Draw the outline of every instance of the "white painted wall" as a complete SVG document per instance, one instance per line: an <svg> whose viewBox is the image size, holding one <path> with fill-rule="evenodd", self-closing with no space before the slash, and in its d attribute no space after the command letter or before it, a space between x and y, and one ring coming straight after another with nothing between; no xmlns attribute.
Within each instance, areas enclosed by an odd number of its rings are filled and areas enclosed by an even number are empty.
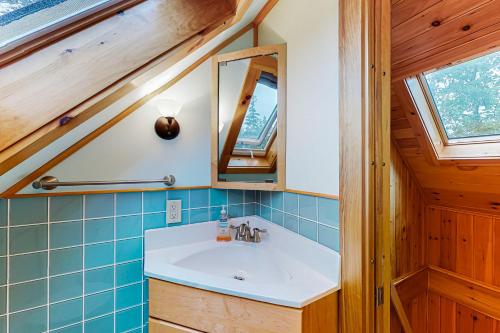
<svg viewBox="0 0 500 333"><path fill-rule="evenodd" d="M158 97L172 99L183 105L177 117L182 129L178 137L171 141L162 140L154 133L154 123L160 115L153 105L154 100L140 108L113 127L46 173L57 177L61 180L111 180L160 179L169 174L173 174L177 179L175 186L199 186L210 185L210 134L211 100L210 89L211 81L210 60L200 66ZM252 47L253 43L253 32L249 31L220 52L225 53ZM125 101L118 101L102 114L121 112L130 103L131 95ZM74 187L60 187L53 192L77 191L83 189ZM20 193L33 193L40 192L28 186ZM106 189L133 188L129 185L123 186L106 186ZM88 186L86 190L102 189L102 187ZM147 93L150 87L142 87L142 93ZM14 169L19 176L23 176L22 170ZM146 187L163 187L162 183ZM136 185L137 189L145 185ZM133 97L138 98L136 93Z"/></svg>
<svg viewBox="0 0 500 333"><path fill-rule="evenodd" d="M338 75L338 0L316 0L312 1L296 0L280 0L259 27L259 41L261 45L280 43L287 43L287 164L286 187L291 189L337 195L339 191L339 178Z"/></svg>

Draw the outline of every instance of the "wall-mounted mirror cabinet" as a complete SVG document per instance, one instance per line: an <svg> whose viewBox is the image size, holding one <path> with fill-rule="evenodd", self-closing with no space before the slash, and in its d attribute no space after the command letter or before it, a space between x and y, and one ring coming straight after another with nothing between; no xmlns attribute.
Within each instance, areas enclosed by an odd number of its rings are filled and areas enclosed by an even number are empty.
<svg viewBox="0 0 500 333"><path fill-rule="evenodd" d="M212 70L213 77L212 88L213 109L212 114L212 186L218 188L227 188L273 190L285 190L285 142L286 132L285 128L286 98L286 45L272 45L270 46L258 47L221 55L214 56Z"/></svg>

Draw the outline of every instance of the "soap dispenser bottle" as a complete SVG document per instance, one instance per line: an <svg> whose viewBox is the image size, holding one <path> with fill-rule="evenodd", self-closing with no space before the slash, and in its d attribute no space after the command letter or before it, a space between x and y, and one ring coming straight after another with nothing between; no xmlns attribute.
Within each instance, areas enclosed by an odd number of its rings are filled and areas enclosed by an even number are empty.
<svg viewBox="0 0 500 333"><path fill-rule="evenodd" d="M219 219L217 226L217 236L216 240L219 241L231 241L231 237L230 230L228 224L228 218L226 210L224 205L221 211Z"/></svg>

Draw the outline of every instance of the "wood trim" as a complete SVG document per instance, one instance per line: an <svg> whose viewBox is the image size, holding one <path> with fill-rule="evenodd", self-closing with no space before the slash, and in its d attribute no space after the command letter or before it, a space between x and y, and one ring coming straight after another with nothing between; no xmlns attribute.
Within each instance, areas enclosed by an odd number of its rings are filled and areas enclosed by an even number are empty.
<svg viewBox="0 0 500 333"><path fill-rule="evenodd" d="M413 333L412 329L405 310L397 290L394 285L391 285L391 291L390 295L391 299L391 302L398 316L405 333Z"/></svg>
<svg viewBox="0 0 500 333"><path fill-rule="evenodd" d="M447 270L433 266L429 266L429 291L436 294L441 295L449 299L494 318L500 321L500 292L500 288L481 282Z"/></svg>
<svg viewBox="0 0 500 333"><path fill-rule="evenodd" d="M285 191L291 193L299 194L325 198L337 200L339 200L339 196L337 195L328 194L322 193L312 192L299 190L287 188Z"/></svg>
<svg viewBox="0 0 500 333"><path fill-rule="evenodd" d="M182 187L176 187L154 188L140 188L118 189L91 190L87 191L63 192L49 192L29 194L16 194L6 197L0 197L3 199L26 198L37 197L51 197L73 195L82 195L105 194L121 193L142 192L154 192L163 191L182 190L205 189L210 189L210 186L186 186Z"/></svg>
<svg viewBox="0 0 500 333"><path fill-rule="evenodd" d="M56 42L68 36L117 14L118 12L126 10L144 1L145 0L116 0L111 3L102 4L90 10L63 21L53 26L38 31L33 34L28 36L17 42L15 46L0 48L0 68L29 55L34 52L46 46Z"/></svg>
<svg viewBox="0 0 500 333"><path fill-rule="evenodd" d="M211 127L211 181L212 187L226 189L230 188L235 189L242 189L261 190L276 191L285 189L286 137L286 44L279 44L252 48L214 56L212 59L212 82L211 86L212 104ZM218 146L219 142L218 127L218 65L220 62L266 55L277 54L278 62L278 104L276 150L277 152L277 183L256 183L234 182L220 182L218 179L219 167L219 151Z"/></svg>
<svg viewBox="0 0 500 333"><path fill-rule="evenodd" d="M263 22L265 18L278 2L280 0L268 0L267 2L261 10L256 17L253 22L257 30L258 30L258 26Z"/></svg>
<svg viewBox="0 0 500 333"><path fill-rule="evenodd" d="M149 332L154 333L203 333L200 331L194 330L189 328L160 320L153 318L150 317L148 320L148 324Z"/></svg>
<svg viewBox="0 0 500 333"><path fill-rule="evenodd" d="M26 137L0 152L0 175L5 173L78 126L102 111L124 96L162 72L201 47L220 33L238 22L245 13L252 0L239 0L236 13L232 18L211 26L182 43L175 48L169 50L120 79L104 90L99 92L63 114ZM62 127L59 123L59 119L64 117L74 117ZM243 28L248 31L252 26Z"/></svg>
<svg viewBox="0 0 500 333"><path fill-rule="evenodd" d="M133 112L157 95L168 89L218 52L250 30L253 24L249 24L234 35L227 39L202 57L170 81L153 92L137 101L119 114L101 126L43 165L2 193L1 197L8 197L12 196L48 171L61 162L105 132Z"/></svg>
<svg viewBox="0 0 500 333"><path fill-rule="evenodd" d="M428 272L427 267L423 267L423 268L400 277L392 281L392 286L394 286L402 303L406 303L410 301L416 297L426 292L428 288Z"/></svg>
<svg viewBox="0 0 500 333"><path fill-rule="evenodd" d="M379 201L383 196L376 186L390 186L390 179L376 182L374 165L389 165L388 156L384 156L386 142L379 126L384 126L382 119L375 117L376 112L384 113L381 92L386 92L384 87L374 88L376 84L386 85L381 73L388 73L389 69L385 67L387 52L383 53L381 47L384 43L381 39L386 33L381 31L383 25L376 23L375 12L388 6L383 2L364 0L341 0L339 13L340 23L339 37L340 61L340 92L339 96L340 104L340 215L342 235L341 246L345 257L342 261L341 324L341 330L345 332L375 332L385 323L385 319L377 320L375 308L375 261L382 265L390 257L375 259L375 227L376 219L375 208L385 204L385 200ZM377 221L380 228L386 228L382 221ZM377 174L383 175L385 171L378 169ZM390 275L390 265L386 265L388 270Z"/></svg>

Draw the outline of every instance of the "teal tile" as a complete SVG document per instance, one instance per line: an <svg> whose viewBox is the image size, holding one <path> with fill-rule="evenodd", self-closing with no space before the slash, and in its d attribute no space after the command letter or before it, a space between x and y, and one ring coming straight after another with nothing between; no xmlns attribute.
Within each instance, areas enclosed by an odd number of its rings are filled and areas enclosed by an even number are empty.
<svg viewBox="0 0 500 333"><path fill-rule="evenodd" d="M142 303L142 283L136 283L138 284L130 285L125 287L117 288L116 291L116 310L118 310L131 307L138 304Z"/></svg>
<svg viewBox="0 0 500 333"><path fill-rule="evenodd" d="M10 333L36 333L45 332L47 329L47 306L37 308L21 312L10 315Z"/></svg>
<svg viewBox="0 0 500 333"><path fill-rule="evenodd" d="M60 221L79 220L83 218L83 196L59 196L57 197L50 197L50 221Z"/></svg>
<svg viewBox="0 0 500 333"><path fill-rule="evenodd" d="M221 214L220 214L222 207L223 206L218 206L216 207L210 207L209 212L210 210L210 215L209 217L210 221L215 221L219 220Z"/></svg>
<svg viewBox="0 0 500 333"><path fill-rule="evenodd" d="M286 192L284 194L284 211L287 213L294 215L298 215L298 195L294 193L290 193Z"/></svg>
<svg viewBox="0 0 500 333"><path fill-rule="evenodd" d="M83 323L78 323L76 324L62 328L52 331L50 332L53 333L83 333Z"/></svg>
<svg viewBox="0 0 500 333"><path fill-rule="evenodd" d="M7 304L7 287L0 287L0 315L6 314Z"/></svg>
<svg viewBox="0 0 500 333"><path fill-rule="evenodd" d="M6 317L8 316L0 316L0 333L7 333L7 319Z"/></svg>
<svg viewBox="0 0 500 333"><path fill-rule="evenodd" d="M90 245L85 245L85 268L94 268L108 265L113 264L114 260L114 245L112 241L107 243L103 243Z"/></svg>
<svg viewBox="0 0 500 333"><path fill-rule="evenodd" d="M99 318L88 321L87 320L84 324L85 333L99 333L110 332L110 333L114 331L114 316L112 315L107 315L109 316L99 317Z"/></svg>
<svg viewBox="0 0 500 333"><path fill-rule="evenodd" d="M166 213L154 213L152 214L144 214L143 216L144 230L167 227L166 220Z"/></svg>
<svg viewBox="0 0 500 333"><path fill-rule="evenodd" d="M15 254L38 251L45 250L47 249L48 236L47 233L47 224L39 224L41 225L24 226L20 227L10 228L10 254Z"/></svg>
<svg viewBox="0 0 500 333"><path fill-rule="evenodd" d="M142 212L142 193L138 192L134 192L130 193L117 193L116 198L116 215L138 214Z"/></svg>
<svg viewBox="0 0 500 333"><path fill-rule="evenodd" d="M88 296L85 297L85 319L89 319L108 314L113 312L114 308L114 290L108 291Z"/></svg>
<svg viewBox="0 0 500 333"><path fill-rule="evenodd" d="M143 302L147 302L149 299L149 286L148 279L145 279L143 282Z"/></svg>
<svg viewBox="0 0 500 333"><path fill-rule="evenodd" d="M49 319L50 317L49 328L51 329L62 328L60 327L71 325L82 321L83 302L82 298L79 298L71 300L49 305Z"/></svg>
<svg viewBox="0 0 500 333"><path fill-rule="evenodd" d="M8 204L8 200L4 199L0 199L0 227L8 226L7 225L7 214L8 210L7 208Z"/></svg>
<svg viewBox="0 0 500 333"><path fill-rule="evenodd" d="M129 331L135 328L142 326L142 309L141 305L136 307L119 312L116 313L116 333L120 333Z"/></svg>
<svg viewBox="0 0 500 333"><path fill-rule="evenodd" d="M340 201L326 198L318 198L318 221L325 224L332 226L339 227L339 202Z"/></svg>
<svg viewBox="0 0 500 333"><path fill-rule="evenodd" d="M165 191L161 191L157 192L153 192L144 192L143 195L143 206L144 212L157 212L166 211L166 200L167 196Z"/></svg>
<svg viewBox="0 0 500 333"><path fill-rule="evenodd" d="M207 207L209 206L209 190L207 189L196 189L194 190L190 190L190 208L194 208Z"/></svg>
<svg viewBox="0 0 500 333"><path fill-rule="evenodd" d="M328 247L338 252L339 252L340 244L340 235L338 229L336 229L321 225L319 225L318 228L318 241L319 243Z"/></svg>
<svg viewBox="0 0 500 333"><path fill-rule="evenodd" d="M284 200L283 192L272 192L271 195L271 204L272 208L276 209L283 210L283 206Z"/></svg>
<svg viewBox="0 0 500 333"><path fill-rule="evenodd" d="M7 228L0 228L0 256L5 256L7 253Z"/></svg>
<svg viewBox="0 0 500 333"><path fill-rule="evenodd" d="M260 216L265 219L269 221L271 221L271 208L267 206L262 206L261 204L260 212Z"/></svg>
<svg viewBox="0 0 500 333"><path fill-rule="evenodd" d="M149 315L149 305L150 304L147 303L143 304L143 323L144 325L148 323Z"/></svg>
<svg viewBox="0 0 500 333"><path fill-rule="evenodd" d="M85 283L85 294L93 293L113 288L114 286L114 266L108 266L110 267L98 268L100 269L89 270L85 271L84 275Z"/></svg>
<svg viewBox="0 0 500 333"><path fill-rule="evenodd" d="M10 273L10 282L15 283L37 279L43 278L47 276L47 265L48 255L46 251L40 252L22 255L11 256L9 265Z"/></svg>
<svg viewBox="0 0 500 333"><path fill-rule="evenodd" d="M83 272L53 277L50 278L49 285L50 294L49 296L50 302L56 302L76 297L82 295L83 291Z"/></svg>
<svg viewBox="0 0 500 333"><path fill-rule="evenodd" d="M56 248L80 245L83 243L83 221L73 221L75 222L52 223L50 225L50 245L51 249Z"/></svg>
<svg viewBox="0 0 500 333"><path fill-rule="evenodd" d="M114 215L114 198L113 194L100 194L98 195L87 195L85 198L85 217L88 218L109 217Z"/></svg>
<svg viewBox="0 0 500 333"><path fill-rule="evenodd" d="M39 306L46 304L47 300L47 279L17 284L9 286L9 299L10 311L13 312L31 308Z"/></svg>
<svg viewBox="0 0 500 333"><path fill-rule="evenodd" d="M2 257L1 259L0 257L0 285L5 285L7 282L7 259L6 257Z"/></svg>
<svg viewBox="0 0 500 333"><path fill-rule="evenodd" d="M12 199L10 202L10 225L22 225L29 224L44 223L48 221L48 202L47 198L43 197L33 197L35 198Z"/></svg>
<svg viewBox="0 0 500 333"><path fill-rule="evenodd" d="M143 247L142 242L142 238L138 238L134 239L122 240L116 242L116 261L117 263L134 260L142 258Z"/></svg>
<svg viewBox="0 0 500 333"><path fill-rule="evenodd" d="M244 216L247 216L256 215L256 204L254 203L248 203L244 205Z"/></svg>
<svg viewBox="0 0 500 333"><path fill-rule="evenodd" d="M78 271L83 268L83 246L76 247L68 248L56 250L51 250L49 255L50 269L50 274L53 275L63 274Z"/></svg>
<svg viewBox="0 0 500 333"><path fill-rule="evenodd" d="M90 220L85 221L84 228L85 242L86 244L100 242L110 241L114 239L114 218L106 218L102 219Z"/></svg>
<svg viewBox="0 0 500 333"><path fill-rule="evenodd" d="M260 202L262 205L269 206L270 208L271 204L271 192L267 191L260 191Z"/></svg>
<svg viewBox="0 0 500 333"><path fill-rule="evenodd" d="M244 203L255 203L256 201L256 191L254 190L245 190L244 193Z"/></svg>
<svg viewBox="0 0 500 333"><path fill-rule="evenodd" d="M203 208L199 209L191 209L189 218L190 224L205 222L209 221L209 209L207 208Z"/></svg>
<svg viewBox="0 0 500 333"><path fill-rule="evenodd" d="M220 206L227 205L227 198L228 194L227 190L219 189L210 189L210 206Z"/></svg>
<svg viewBox="0 0 500 333"><path fill-rule="evenodd" d="M316 197L305 195L299 195L299 216L305 218L317 221L317 208Z"/></svg>
<svg viewBox="0 0 500 333"><path fill-rule="evenodd" d="M172 190L167 192L168 200L181 200L182 202L182 208L185 209L189 208L189 190Z"/></svg>
<svg viewBox="0 0 500 333"><path fill-rule="evenodd" d="M312 240L317 241L317 228L318 224L316 222L308 221L310 220L299 219L299 232L301 235L306 237Z"/></svg>
<svg viewBox="0 0 500 333"><path fill-rule="evenodd" d="M136 237L142 236L142 215L131 215L129 216L122 216L116 218L116 238L118 239Z"/></svg>
<svg viewBox="0 0 500 333"><path fill-rule="evenodd" d="M274 209L272 209L272 211L271 222L278 225L283 226L284 220L283 214L281 211Z"/></svg>
<svg viewBox="0 0 500 333"><path fill-rule="evenodd" d="M238 204L236 205L232 205L228 206L228 214L230 218L236 218L244 216L244 205L242 204Z"/></svg>
<svg viewBox="0 0 500 333"><path fill-rule="evenodd" d="M116 268L116 286L121 286L138 282L142 282L143 272L143 264L142 260L139 261L117 265Z"/></svg>
<svg viewBox="0 0 500 333"><path fill-rule="evenodd" d="M242 190L229 190L228 193L228 204L240 204L244 202L244 195Z"/></svg>
<svg viewBox="0 0 500 333"><path fill-rule="evenodd" d="M294 215L286 214L284 214L284 227L294 232L298 232L298 217Z"/></svg>

